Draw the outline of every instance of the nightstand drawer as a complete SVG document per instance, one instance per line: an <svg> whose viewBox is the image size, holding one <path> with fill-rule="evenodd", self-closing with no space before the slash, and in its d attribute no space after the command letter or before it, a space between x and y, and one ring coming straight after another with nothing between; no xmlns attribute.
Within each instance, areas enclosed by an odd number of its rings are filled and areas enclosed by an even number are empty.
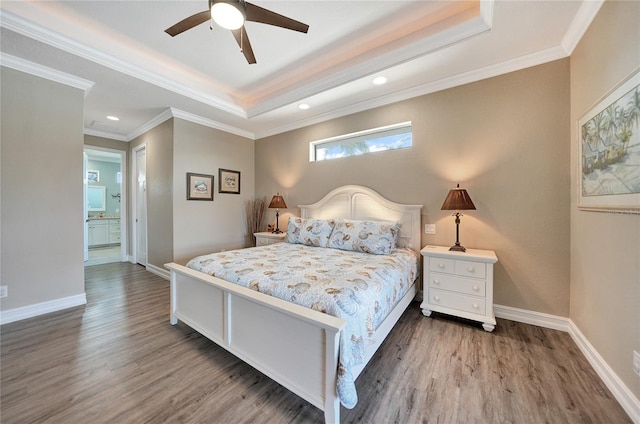
<svg viewBox="0 0 640 424"><path fill-rule="evenodd" d="M455 260L455 274L461 276L480 278L484 279L486 276L486 263L467 261L461 261Z"/></svg>
<svg viewBox="0 0 640 424"><path fill-rule="evenodd" d="M477 280L436 273L431 273L430 277L429 286L435 289L439 289L459 293L485 297L486 289L484 280Z"/></svg>
<svg viewBox="0 0 640 424"><path fill-rule="evenodd" d="M455 270L455 261L451 259L435 258L435 257L430 259L429 266L430 271L446 273L450 274L454 274Z"/></svg>
<svg viewBox="0 0 640 424"><path fill-rule="evenodd" d="M268 245L273 243L273 241L269 239L261 237L257 237L256 240L256 246L263 246Z"/></svg>
<svg viewBox="0 0 640 424"><path fill-rule="evenodd" d="M255 238L257 247L264 246L285 241L286 233L258 232L260 233L254 233Z"/></svg>
<svg viewBox="0 0 640 424"><path fill-rule="evenodd" d="M485 263L479 262L458 260L438 258L431 258L430 261L429 270L433 272L452 274L468 277L482 278L486 278L486 267Z"/></svg>
<svg viewBox="0 0 640 424"><path fill-rule="evenodd" d="M485 298L479 298L433 289L430 292L429 304L450 308L481 315L485 314Z"/></svg>

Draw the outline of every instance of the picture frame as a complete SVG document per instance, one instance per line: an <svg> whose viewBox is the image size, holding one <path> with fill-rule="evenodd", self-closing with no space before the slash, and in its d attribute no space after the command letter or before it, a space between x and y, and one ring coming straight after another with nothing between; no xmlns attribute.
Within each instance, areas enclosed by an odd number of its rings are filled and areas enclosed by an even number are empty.
<svg viewBox="0 0 640 424"><path fill-rule="evenodd" d="M214 176L212 175L193 173L187 173L187 200L213 201L213 192Z"/></svg>
<svg viewBox="0 0 640 424"><path fill-rule="evenodd" d="M99 170L87 170L87 179L88 183L96 183L100 181L100 174Z"/></svg>
<svg viewBox="0 0 640 424"><path fill-rule="evenodd" d="M240 181L241 173L237 171L225 169L219 169L219 193L240 194L240 188L241 190Z"/></svg>
<svg viewBox="0 0 640 424"><path fill-rule="evenodd" d="M584 210L619 213L640 213L640 67L598 101L578 122L578 163L577 188L578 194L577 207Z"/></svg>

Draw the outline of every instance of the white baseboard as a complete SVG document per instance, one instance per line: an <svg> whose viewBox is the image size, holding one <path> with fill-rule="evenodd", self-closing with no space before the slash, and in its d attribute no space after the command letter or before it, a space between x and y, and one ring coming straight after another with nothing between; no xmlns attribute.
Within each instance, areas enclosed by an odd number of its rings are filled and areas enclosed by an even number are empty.
<svg viewBox="0 0 640 424"><path fill-rule="evenodd" d="M500 305L494 305L494 312L496 317L507 319L514 321L562 331L569 332L570 319L554 315L538 312L516 308Z"/></svg>
<svg viewBox="0 0 640 424"><path fill-rule="evenodd" d="M640 401L609 366L606 362L578 328L572 320L570 323L569 333L574 341L597 373L629 416L634 423L640 424Z"/></svg>
<svg viewBox="0 0 640 424"><path fill-rule="evenodd" d="M145 267L148 271L165 279L169 281L170 281L170 273L168 270L149 264L145 265ZM130 263L137 264L134 261L132 256L128 256L128 260Z"/></svg>
<svg viewBox="0 0 640 424"><path fill-rule="evenodd" d="M9 323L45 314L62 310L73 307L84 305L87 303L86 294L82 292L82 294L67 297L17 308L0 311L0 325Z"/></svg>
<svg viewBox="0 0 640 424"><path fill-rule="evenodd" d="M634 423L640 424L640 401L631 391L611 368L583 334L571 319L543 313L500 305L494 305L494 310L496 317L552 329L568 332L573 340L616 399Z"/></svg>
<svg viewBox="0 0 640 424"><path fill-rule="evenodd" d="M158 267L150 264L146 264L146 269L150 272L163 278L169 281L170 281L170 274L169 270L161 268Z"/></svg>

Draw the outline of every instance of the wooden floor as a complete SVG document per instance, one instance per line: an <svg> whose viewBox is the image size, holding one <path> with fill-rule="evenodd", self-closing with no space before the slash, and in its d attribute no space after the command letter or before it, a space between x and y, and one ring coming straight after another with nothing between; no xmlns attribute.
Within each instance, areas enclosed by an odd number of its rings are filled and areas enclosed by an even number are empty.
<svg viewBox="0 0 640 424"><path fill-rule="evenodd" d="M169 325L169 283L138 266L126 263L113 263L85 268L88 305L1 326L1 423L322 423L323 413L182 324ZM623 423L631 421L584 358L568 334L500 319L494 333L487 333L478 325L440 316L422 317L417 303L411 305L357 382L360 401L354 409L341 411L344 423Z"/></svg>

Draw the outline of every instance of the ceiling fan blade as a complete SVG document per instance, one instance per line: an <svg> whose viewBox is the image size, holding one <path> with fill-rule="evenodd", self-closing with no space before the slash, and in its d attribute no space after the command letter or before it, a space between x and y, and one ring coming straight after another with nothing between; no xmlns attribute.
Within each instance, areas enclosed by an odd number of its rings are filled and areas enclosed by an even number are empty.
<svg viewBox="0 0 640 424"><path fill-rule="evenodd" d="M257 22L280 27L300 32L307 33L309 26L301 22L292 19L255 5L250 3L245 3L246 7L246 20L248 21Z"/></svg>
<svg viewBox="0 0 640 424"><path fill-rule="evenodd" d="M165 30L165 32L174 37L179 34L211 19L211 14L210 10L206 10L198 13L186 18Z"/></svg>
<svg viewBox="0 0 640 424"><path fill-rule="evenodd" d="M247 33L243 25L240 29L231 31L233 34L238 44L246 59L249 64L255 64L256 62L255 56L252 49Z"/></svg>

